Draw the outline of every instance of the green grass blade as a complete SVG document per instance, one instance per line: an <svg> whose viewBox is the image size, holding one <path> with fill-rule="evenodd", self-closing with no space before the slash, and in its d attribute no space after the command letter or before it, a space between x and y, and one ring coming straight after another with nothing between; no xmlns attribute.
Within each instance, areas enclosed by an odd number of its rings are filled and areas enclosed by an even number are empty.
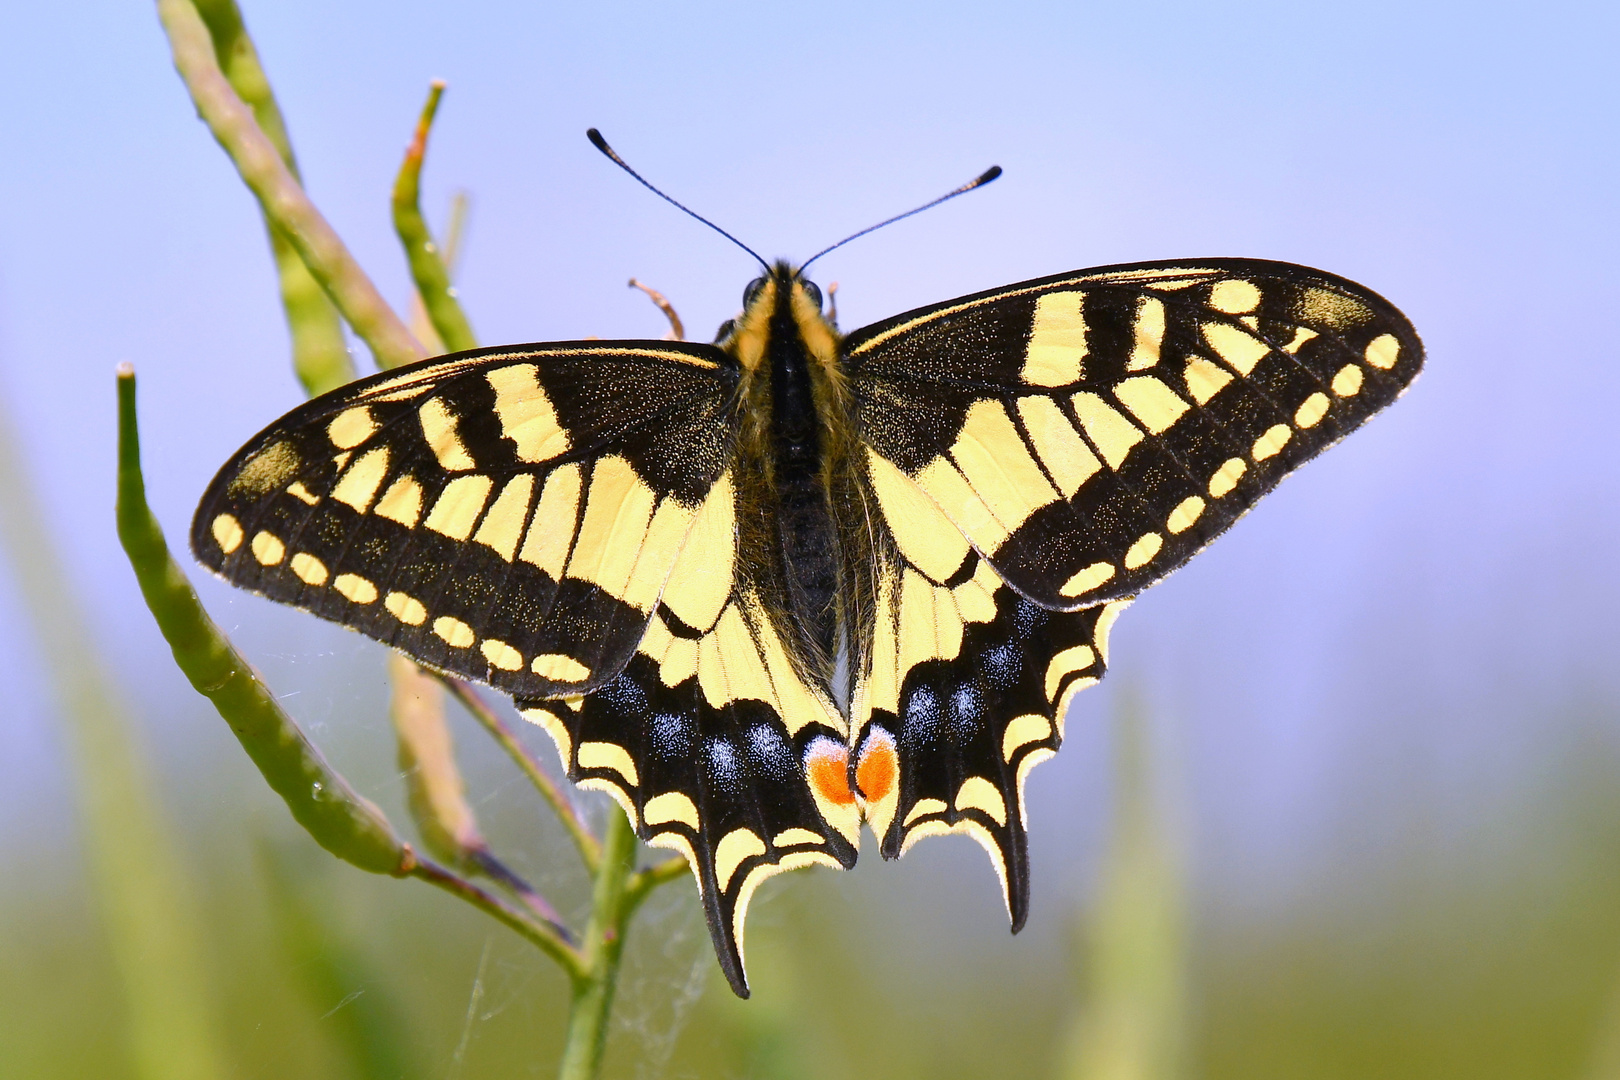
<svg viewBox="0 0 1620 1080"><path fill-rule="evenodd" d="M209 981L191 881L136 731L95 650L93 633L71 593L55 547L43 529L43 513L26 478L20 452L0 415L0 542L16 571L16 585L58 703L73 766L80 827L92 891L119 980L134 1075L144 1080L222 1080L231 1073L218 1034L221 1026Z"/></svg>

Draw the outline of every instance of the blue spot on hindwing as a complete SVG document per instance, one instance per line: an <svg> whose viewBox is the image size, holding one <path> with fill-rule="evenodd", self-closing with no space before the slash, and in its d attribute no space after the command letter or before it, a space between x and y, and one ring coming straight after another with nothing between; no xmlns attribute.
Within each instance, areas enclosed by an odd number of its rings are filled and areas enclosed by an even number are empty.
<svg viewBox="0 0 1620 1080"><path fill-rule="evenodd" d="M958 687L952 694L950 702L950 718L952 735L958 743L966 742L984 728L984 695L976 683L967 683Z"/></svg>
<svg viewBox="0 0 1620 1080"><path fill-rule="evenodd" d="M696 740L696 724L692 716L683 713L657 713L652 719L649 733L653 751L660 758L667 761L677 761L690 759Z"/></svg>
<svg viewBox="0 0 1620 1080"><path fill-rule="evenodd" d="M638 682L626 674L622 673L604 685L592 695L600 704L608 707L617 717L645 722L651 710L645 692Z"/></svg>
<svg viewBox="0 0 1620 1080"><path fill-rule="evenodd" d="M798 776L799 768L794 750L776 729L766 724L757 724L748 731L748 742L749 758L756 774L780 781Z"/></svg>
<svg viewBox="0 0 1620 1080"><path fill-rule="evenodd" d="M742 762L735 746L726 738L712 738L706 744L704 750L704 761L711 786L733 797L741 796L743 783Z"/></svg>
<svg viewBox="0 0 1620 1080"><path fill-rule="evenodd" d="M1026 639L1038 632L1045 624L1048 612L1020 596L1016 596L1013 601L1012 620L1015 639L1021 640Z"/></svg>
<svg viewBox="0 0 1620 1080"><path fill-rule="evenodd" d="M907 695L902 707L901 741L909 748L926 747L938 740L942 712L937 694L933 687L924 684L913 687Z"/></svg>
<svg viewBox="0 0 1620 1080"><path fill-rule="evenodd" d="M1023 673L1024 668L1022 651L1011 644L1003 644L987 650L980 659L980 666L987 680L998 689L1011 690L1016 686Z"/></svg>

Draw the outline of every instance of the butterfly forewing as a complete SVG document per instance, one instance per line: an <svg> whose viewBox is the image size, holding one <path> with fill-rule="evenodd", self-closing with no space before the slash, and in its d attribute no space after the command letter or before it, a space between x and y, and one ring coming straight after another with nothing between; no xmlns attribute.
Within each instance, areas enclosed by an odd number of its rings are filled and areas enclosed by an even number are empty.
<svg viewBox="0 0 1620 1080"><path fill-rule="evenodd" d="M1235 259L1098 269L1025 283L903 315L852 334L845 342L862 437L891 468L876 488L889 506L913 497L908 485L924 491L1011 586L1046 607L1074 609L1135 593L1177 567L1236 519L1286 474L1393 401L1421 366L1422 348L1408 321L1381 297L1340 278L1286 264ZM895 527L904 546L906 527L902 518Z"/></svg>
<svg viewBox="0 0 1620 1080"><path fill-rule="evenodd" d="M726 404L736 377L717 348L682 344L583 342L489 350L443 359L367 379L310 402L255 437L215 477L193 522L192 547L201 561L237 584L363 631L433 666L525 697L587 691L614 677L641 638L675 559L729 453L732 427Z"/></svg>

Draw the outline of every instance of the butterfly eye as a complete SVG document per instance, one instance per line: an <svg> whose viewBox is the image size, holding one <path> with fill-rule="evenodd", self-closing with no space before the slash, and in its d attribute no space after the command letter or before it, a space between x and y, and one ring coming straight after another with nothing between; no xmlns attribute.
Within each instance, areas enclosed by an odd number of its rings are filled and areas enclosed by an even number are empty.
<svg viewBox="0 0 1620 1080"><path fill-rule="evenodd" d="M745 309L751 307L757 297L766 284L767 278L762 276L751 281L745 289L743 296L743 305Z"/></svg>
<svg viewBox="0 0 1620 1080"><path fill-rule="evenodd" d="M714 339L716 343L722 342L728 338L733 334L735 327L735 320L728 319L720 325Z"/></svg>
<svg viewBox="0 0 1620 1080"><path fill-rule="evenodd" d="M804 279L800 284L807 298L820 310L823 305L823 299L821 291L815 283Z"/></svg>

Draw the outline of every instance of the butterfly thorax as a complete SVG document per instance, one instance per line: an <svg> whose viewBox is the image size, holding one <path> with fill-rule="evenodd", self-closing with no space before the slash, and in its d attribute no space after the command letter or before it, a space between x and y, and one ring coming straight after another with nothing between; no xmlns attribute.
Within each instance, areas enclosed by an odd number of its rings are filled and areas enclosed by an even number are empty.
<svg viewBox="0 0 1620 1080"><path fill-rule="evenodd" d="M789 600L789 611L772 612L782 632L801 646L803 659L821 683L830 685L840 634L839 590L847 556L840 541L840 506L832 478L842 476L853 430L848 395L840 367L838 334L821 313L819 297L780 262L749 294L748 306L726 346L744 370L737 405L742 412L738 458L741 540L754 557L743 561L771 580L758 583Z"/></svg>

